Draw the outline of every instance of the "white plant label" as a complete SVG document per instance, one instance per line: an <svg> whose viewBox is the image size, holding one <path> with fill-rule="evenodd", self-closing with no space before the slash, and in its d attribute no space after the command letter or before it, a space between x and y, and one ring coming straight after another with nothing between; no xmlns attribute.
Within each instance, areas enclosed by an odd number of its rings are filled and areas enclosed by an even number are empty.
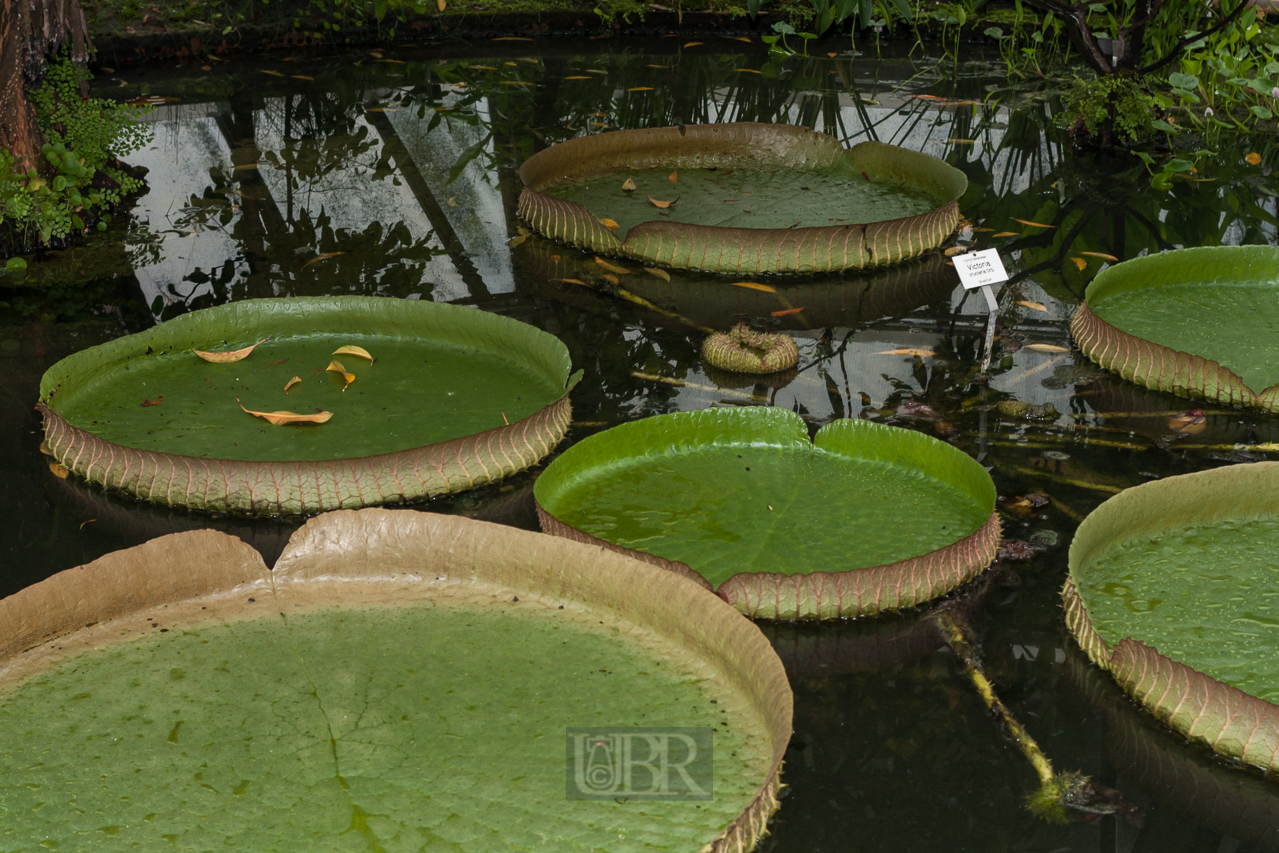
<svg viewBox="0 0 1279 853"><path fill-rule="evenodd" d="M997 248L955 255L952 259L965 289L970 290L1006 281L1009 277L1002 263Z"/></svg>

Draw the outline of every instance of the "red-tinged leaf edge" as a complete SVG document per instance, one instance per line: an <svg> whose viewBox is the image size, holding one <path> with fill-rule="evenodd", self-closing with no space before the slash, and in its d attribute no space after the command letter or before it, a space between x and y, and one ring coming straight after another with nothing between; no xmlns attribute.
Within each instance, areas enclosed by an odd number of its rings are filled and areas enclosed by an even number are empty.
<svg viewBox="0 0 1279 853"><path fill-rule="evenodd" d="M149 330L76 353L52 366L41 381L41 398L36 407L43 417L45 442L53 457L73 473L111 489L119 489L151 502L234 514L295 515L409 500L462 491L495 482L535 465L563 439L572 417L569 393L582 374L569 375L568 351L556 338L511 318L437 303L344 296L340 297L295 297L284 300L247 300L189 313ZM502 340L564 382L565 395L524 419L486 431L421 447L374 456L318 461L258 462L207 458L136 449L106 440L68 422L56 410L56 390L96 364L165 350L173 344L216 331L220 339L230 324L258 326L289 324L314 332L327 316L336 336L351 329L354 316L366 315L388 333L425 335L442 326L470 329L477 341Z"/></svg>
<svg viewBox="0 0 1279 853"><path fill-rule="evenodd" d="M792 731L793 698L782 663L759 630L713 596L658 569L575 542L487 522L408 510L334 511L310 520L292 535L272 570L254 548L223 532L203 530L167 535L57 574L0 601L0 689L24 680L77 654L152 633L151 613L164 609L166 621L196 622L216 609L218 619L264 618L293 604L349 606L432 601L476 606L476 600L507 603L514 597L551 606L568 603L592 615L582 623L602 622L604 631L635 631L660 637L678 651L679 657L712 673L705 689L722 691L759 720L767 738L759 752L770 757L759 772L760 786L743 811L700 849L706 853L747 853L765 832L769 816L777 810L783 760Z"/></svg>
<svg viewBox="0 0 1279 853"><path fill-rule="evenodd" d="M1071 320L1071 333L1082 352L1100 366L1144 387L1185 397L1279 413L1279 383L1254 393L1237 373L1213 360L1158 344L1124 331L1101 318L1088 303L1111 290L1147 286L1144 270L1151 268L1149 286L1155 286L1167 276L1162 266L1179 263L1206 262L1219 266L1250 262L1255 267L1261 258L1273 266L1276 250L1272 247L1252 246L1222 246L1185 249L1129 260L1107 268L1088 285L1085 302L1080 304Z"/></svg>
<svg viewBox="0 0 1279 853"><path fill-rule="evenodd" d="M980 480L982 492L989 491L990 516L978 529L957 542L925 554L883 565L842 572L812 572L803 574L744 572L729 578L714 590L716 595L752 619L789 620L832 619L872 615L922 604L949 592L981 574L993 562L1001 539L1001 525L994 507L994 487L984 488L990 477L972 458L938 440L917 432L863 421L836 422L847 428L875 432L863 437L865 445L879 444L883 447L866 451L871 457L901 443L930 454L942 454L953 478ZM671 571L710 589L710 584L688 564L611 543L561 521L544 507L559 486L557 479L573 469L573 457L583 453L570 451L557 459L534 485L540 527L546 532L624 554ZM706 429L715 429L727 439L737 427L758 436L777 431L778 422L793 420L806 432L801 419L785 409L750 408L742 409L717 409L653 417L604 432L578 443L577 448L614 430L627 429L627 445L636 456L646 453L642 436L629 433L660 428L652 422L665 418L701 419Z"/></svg>
<svg viewBox="0 0 1279 853"><path fill-rule="evenodd" d="M1251 465L1236 465L1158 480L1125 490L1095 509L1080 525L1069 550L1069 575L1061 591L1067 626L1088 657L1107 672L1150 713L1171 728L1225 756L1273 772L1279 770L1279 705L1260 699L1168 657L1138 638L1127 637L1109 646L1097 632L1076 584L1076 576L1118 541L1187 525L1238 516L1255 516L1274 504L1279 488L1279 462L1262 462Z"/></svg>
<svg viewBox="0 0 1279 853"><path fill-rule="evenodd" d="M870 140L846 150L830 136L801 127L742 122L722 124L616 131L568 140L531 156L519 169L523 187L518 206L519 216L535 230L555 240L592 251L668 267L730 273L824 272L896 264L939 245L959 226L958 200L968 186L964 173L931 156ZM581 205L557 199L545 192L566 181L649 168L785 168L816 172L831 171L873 174L876 178L906 183L932 193L940 206L923 214L866 224L772 229L730 228L650 220L631 229L622 242Z"/></svg>

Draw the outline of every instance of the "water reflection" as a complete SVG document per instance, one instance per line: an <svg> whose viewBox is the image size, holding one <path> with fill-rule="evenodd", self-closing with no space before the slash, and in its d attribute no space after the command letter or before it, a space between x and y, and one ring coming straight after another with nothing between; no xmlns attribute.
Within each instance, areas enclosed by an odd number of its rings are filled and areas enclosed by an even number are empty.
<svg viewBox="0 0 1279 853"><path fill-rule="evenodd" d="M455 302L516 317L561 337L587 377L575 391L570 443L598 429L650 414L710 406L772 404L798 411L814 429L834 418L859 416L930 432L983 459L1006 499L1034 491L1050 496L1046 506L1004 518L1006 536L1049 543L1037 561L1011 566L971 615L1000 692L1055 761L1134 795L1151 777L1123 770L1112 740L1125 721L1086 698L1066 671L1072 653L1057 599L1073 528L1108 495L1151 478L1270 456L1279 419L1265 414L1207 410L1203 430L1187 432L1169 419L1197 404L1133 387L1092 367L1070 345L1066 323L1087 282L1111 260L1186 245L1276 241L1276 199L1261 168L1245 164L1246 139L1164 191L1154 191L1140 162L1070 155L1051 132L1053 94L1038 84L1017 91L981 57L954 67L893 54L849 56L845 42L782 60L724 38L687 48L682 38L504 44L399 51L380 62L366 54L232 63L208 73L194 67L135 69L103 91L128 97L146 91L176 99L155 114L156 142L133 159L150 169L151 190L100 242L42 257L23 280L0 284L0 397L0 506L10 526L0 595L160 532L207 525L245 534L270 552L294 523L225 519L148 507L80 483L52 480L31 413L42 371L64 354L206 305L260 296L354 293ZM741 120L804 123L847 142L880 138L941 156L970 176L961 245L1000 248L1014 279L1000 293L999 331L989 382L978 375L986 307L959 290L942 253L874 275L762 280L772 291L738 287L728 278L672 272L670 283L637 270L620 284L638 303L602 286L592 256L532 238L513 248L519 163L548 144L609 128ZM1279 789L1228 769L1213 785L1246 784L1249 813L1211 817L1154 792L1145 828L1105 819L1062 827L1038 824L1020 805L1036 783L932 637L885 622L791 637L793 664L828 647L907 648L864 665L795 668L796 738L786 766L790 792L765 851L876 850L1273 850ZM746 382L705 369L700 360L701 327L722 328L741 318L793 331L802 351L795 374ZM530 527L532 471L494 487L417 505ZM1053 403L1060 417L1038 424L998 414L997 402ZM1161 733L1160 750L1184 759L1186 746Z"/></svg>

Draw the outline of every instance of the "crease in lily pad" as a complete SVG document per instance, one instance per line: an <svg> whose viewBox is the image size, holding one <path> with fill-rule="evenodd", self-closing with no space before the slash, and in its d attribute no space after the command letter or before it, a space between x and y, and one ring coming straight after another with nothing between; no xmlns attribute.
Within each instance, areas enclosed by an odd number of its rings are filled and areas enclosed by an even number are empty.
<svg viewBox="0 0 1279 853"><path fill-rule="evenodd" d="M297 298L282 300L249 300L192 312L144 332L84 350L58 362L43 376L39 409L44 416L45 442L58 462L87 479L159 503L228 512L295 514L405 500L463 490L498 480L536 464L562 439L572 414L567 393L576 382L566 347L555 337L513 319L462 307L421 301L363 297ZM258 342L253 352L235 363L210 364L191 352ZM376 353L376 362L351 357L341 372L327 370L339 345ZM314 419L277 418L278 426L246 413L284 411Z"/></svg>
<svg viewBox="0 0 1279 853"><path fill-rule="evenodd" d="M521 166L520 216L535 230L551 238L587 250L673 268L739 273L821 272L895 264L936 247L954 231L960 221L957 201L968 185L962 172L934 157L878 142L864 142L846 150L835 138L801 127L746 122L618 131L569 140L536 153ZM673 194L665 176L671 168L679 169L678 202L663 209L647 200L651 191L664 201ZM640 188L632 193L622 189L623 174Z"/></svg>
<svg viewBox="0 0 1279 853"><path fill-rule="evenodd" d="M985 470L963 452L921 433L854 419L838 420L820 429L812 442L799 415L775 408L749 407L655 416L604 431L579 442L550 464L533 488L544 531L606 545L670 569L711 590L749 616L778 619L820 619L869 614L916 605L946 593L983 571L993 559L1000 537L993 484Z"/></svg>
<svg viewBox="0 0 1279 853"><path fill-rule="evenodd" d="M1279 346L1275 342L1279 326L1279 248L1264 246L1215 246L1175 250L1126 261L1104 270L1087 286L1086 299L1072 318L1071 330L1082 351L1098 364L1140 385L1181 396L1279 412Z"/></svg>
<svg viewBox="0 0 1279 853"><path fill-rule="evenodd" d="M1172 477L1128 489L1103 504L1081 523L1070 549L1070 570L1063 591L1068 626L1087 654L1154 715L1174 729L1228 757L1272 771L1279 769L1279 579L1272 556L1279 548L1279 463L1261 462Z"/></svg>
<svg viewBox="0 0 1279 853"><path fill-rule="evenodd" d="M55 576L0 602L0 741L0 796L5 808L0 843L48 839L63 849L82 849L87 833L119 848L370 850L410 849L587 851L674 850L742 853L752 847L776 807L780 767L790 734L792 701L783 667L758 629L713 597L661 570L586 546L511 528L426 513L376 510L334 512L309 521L290 541L273 571L243 542L211 530L167 536ZM712 800L567 799L566 726L601 728L703 727L714 730Z"/></svg>

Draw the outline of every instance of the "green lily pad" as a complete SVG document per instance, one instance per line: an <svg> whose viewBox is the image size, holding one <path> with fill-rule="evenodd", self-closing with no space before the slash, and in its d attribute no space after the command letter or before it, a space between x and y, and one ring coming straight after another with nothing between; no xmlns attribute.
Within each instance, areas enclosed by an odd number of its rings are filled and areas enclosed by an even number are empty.
<svg viewBox="0 0 1279 853"><path fill-rule="evenodd" d="M1225 755L1272 770L1279 767L1279 580L1274 570L1273 553L1279 546L1279 463L1257 463L1168 478L1123 491L1086 517L1070 547L1070 574L1063 592L1069 626L1087 653L1154 714L1175 729Z"/></svg>
<svg viewBox="0 0 1279 853"><path fill-rule="evenodd" d="M959 221L957 201L968 185L963 173L936 158L877 142L866 142L846 150L833 138L806 128L748 122L620 131L573 139L537 153L520 167L524 189L519 200L519 215L541 234L580 248L674 268L743 273L831 271L894 264L935 247L953 232ZM637 187L631 192L622 188L628 179Z"/></svg>
<svg viewBox="0 0 1279 853"><path fill-rule="evenodd" d="M780 765L790 733L791 699L782 665L761 633L726 605L665 572L574 543L485 523L405 511L336 512L311 521L295 535L272 572L246 544L210 530L167 536L64 573L0 602L0 616L12 629L0 641L0 843L25 849L34 838L61 849L188 849L425 850L721 850L739 853L753 844L776 805ZM713 739L712 754L688 768L693 782L711 788L694 797L653 798L651 780L635 770L629 786L592 799L578 798L587 782L573 749L635 730L702 730ZM580 745L567 729L579 727L591 733ZM591 780L602 789L598 760Z"/></svg>
<svg viewBox="0 0 1279 853"><path fill-rule="evenodd" d="M605 543L672 569L707 587L750 616L785 619L851 616L911 606L941 595L981 572L992 561L999 539L994 486L984 469L964 453L921 433L853 419L836 421L821 429L812 443L802 418L786 410L754 407L710 410L658 416L616 427L578 442L550 465L534 485L540 518L546 531Z"/></svg>
<svg viewBox="0 0 1279 853"><path fill-rule="evenodd" d="M567 390L575 383L566 347L554 337L515 320L470 309L428 302L360 297L331 297L246 301L193 312L144 332L79 352L55 364L42 379L40 408L45 418L46 443L56 459L76 474L152 501L225 511L298 513L408 499L455 491L497 480L536 463L562 438L570 417ZM247 412L332 413L327 422L275 424ZM209 363L192 350L230 352L257 343L249 355L232 363ZM363 348L374 359L334 352L345 345ZM327 369L336 360L343 370Z"/></svg>
<svg viewBox="0 0 1279 853"><path fill-rule="evenodd" d="M1072 331L1082 350L1096 362L1139 384L1178 395L1278 411L1279 407L1279 348L1273 342L1279 329L1279 248L1264 246L1220 246L1176 250L1130 260L1101 272L1086 289L1086 300L1072 320Z"/></svg>

